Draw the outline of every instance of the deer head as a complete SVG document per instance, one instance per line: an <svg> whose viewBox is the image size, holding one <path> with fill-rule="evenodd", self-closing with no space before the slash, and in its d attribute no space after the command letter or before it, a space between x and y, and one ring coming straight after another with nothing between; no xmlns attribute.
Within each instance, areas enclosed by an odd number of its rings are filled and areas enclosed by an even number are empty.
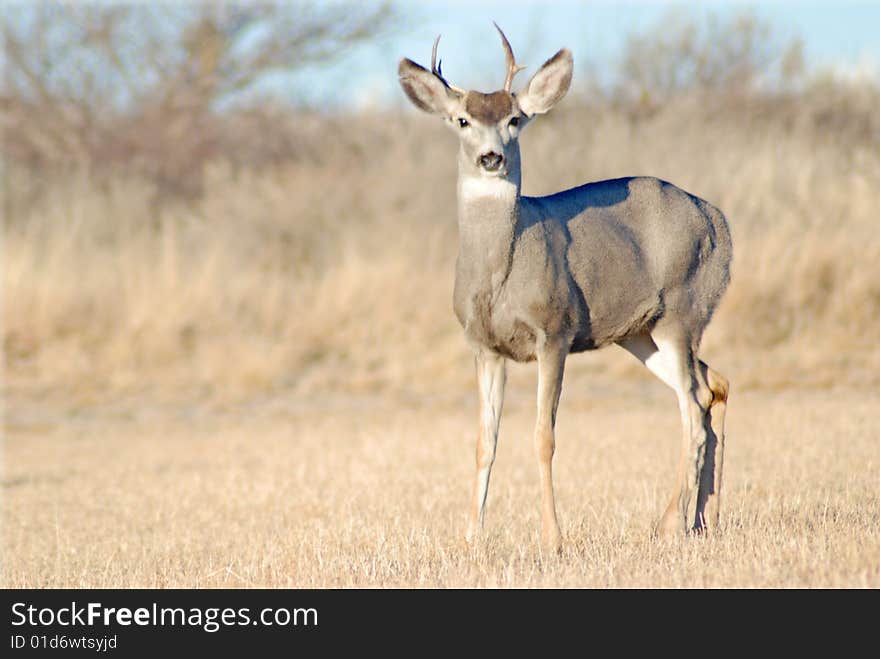
<svg viewBox="0 0 880 659"><path fill-rule="evenodd" d="M517 64L511 47L504 33L496 24L506 56L506 75L503 89L489 93L463 90L450 84L443 76L437 58L437 49L440 37L435 40L432 52L431 71L408 59L402 59L399 65L399 80L404 91L415 106L426 112L440 115L458 135L460 140L459 163L461 175L508 179L519 185L520 163L518 139L520 132L534 116L547 112L564 96L570 85L573 67L570 50L561 49L538 70L523 89L516 93L511 91L514 75L525 67Z"/></svg>

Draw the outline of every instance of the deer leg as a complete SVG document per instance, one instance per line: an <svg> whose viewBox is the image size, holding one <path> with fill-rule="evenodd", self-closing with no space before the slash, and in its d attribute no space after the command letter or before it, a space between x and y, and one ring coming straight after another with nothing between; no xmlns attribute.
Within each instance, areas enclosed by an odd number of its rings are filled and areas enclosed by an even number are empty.
<svg viewBox="0 0 880 659"><path fill-rule="evenodd" d="M567 350L561 346L553 345L543 345L538 351L537 417L534 440L539 469L541 492L542 524L542 544L548 551L557 552L561 549L561 535L556 514L552 475L552 460L555 449L555 419L560 396Z"/></svg>
<svg viewBox="0 0 880 659"><path fill-rule="evenodd" d="M688 530L688 511L693 494L702 478L706 454L707 435L705 423L713 395L704 378L694 367L694 358L688 342L679 338L643 334L621 341L620 345L637 357L655 375L674 390L678 399L683 431L681 449L676 479L669 502L657 528L658 534L665 537L673 536ZM698 518L694 526L701 527L702 519ZM695 515L703 513L695 507Z"/></svg>
<svg viewBox="0 0 880 659"><path fill-rule="evenodd" d="M479 351L475 357L478 386L480 414L479 421L479 428L476 446L476 472L473 485L473 491L468 523L465 539L470 544L483 528L485 506L491 470L495 456L498 432L503 403L506 375L506 367L504 358L488 351Z"/></svg>
<svg viewBox="0 0 880 659"><path fill-rule="evenodd" d="M719 520L720 494L721 490L724 446L725 441L724 426L729 386L727 379L702 361L698 361L698 371L712 393L712 398L707 416L704 423L707 438L705 462L700 479L697 501L697 513L695 528L701 530L717 528Z"/></svg>

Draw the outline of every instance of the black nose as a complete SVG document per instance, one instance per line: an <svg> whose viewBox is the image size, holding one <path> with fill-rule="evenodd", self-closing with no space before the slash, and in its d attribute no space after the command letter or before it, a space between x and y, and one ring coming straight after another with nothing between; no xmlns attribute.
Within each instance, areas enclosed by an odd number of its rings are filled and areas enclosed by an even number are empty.
<svg viewBox="0 0 880 659"><path fill-rule="evenodd" d="M503 155L494 152L490 152L480 156L479 160L480 166L487 171L495 171L499 169L503 161Z"/></svg>

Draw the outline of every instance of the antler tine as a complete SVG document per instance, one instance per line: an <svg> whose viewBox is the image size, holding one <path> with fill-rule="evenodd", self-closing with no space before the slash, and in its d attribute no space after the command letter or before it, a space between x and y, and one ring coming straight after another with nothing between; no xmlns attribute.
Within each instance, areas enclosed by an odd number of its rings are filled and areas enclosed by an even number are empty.
<svg viewBox="0 0 880 659"><path fill-rule="evenodd" d="M514 55L510 43L497 23L493 21L493 23L500 35L505 52L507 66L507 70L504 88L505 91L510 92L513 79L518 72L526 68L526 66L516 64Z"/></svg>
<svg viewBox="0 0 880 659"><path fill-rule="evenodd" d="M437 54L438 46L441 36L439 33L433 44L431 60L431 72L435 75L450 89L456 92L464 94L464 91L459 88L452 85L443 77L441 69L442 65L442 60L438 64L437 59Z"/></svg>
<svg viewBox="0 0 880 659"><path fill-rule="evenodd" d="M438 34L434 42L432 50L431 63L431 71L436 75L442 78L442 75L439 70L436 66L436 59L438 47L441 36L442 35Z"/></svg>

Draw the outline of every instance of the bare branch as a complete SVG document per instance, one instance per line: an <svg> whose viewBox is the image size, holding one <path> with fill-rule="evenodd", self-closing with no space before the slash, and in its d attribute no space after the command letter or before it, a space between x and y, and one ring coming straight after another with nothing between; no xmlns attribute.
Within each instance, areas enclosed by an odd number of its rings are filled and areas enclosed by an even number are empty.
<svg viewBox="0 0 880 659"><path fill-rule="evenodd" d="M301 0L297 2L140 4L23 4L5 14L0 29L4 42L4 75L0 89L0 120L4 129L6 156L37 166L53 166L74 160L87 162L90 168L132 167L164 181L199 179L205 163L217 153L221 109L232 99L247 93L272 75L296 73L304 67L330 63L353 46L388 31L395 15L390 4L326 4Z"/></svg>

